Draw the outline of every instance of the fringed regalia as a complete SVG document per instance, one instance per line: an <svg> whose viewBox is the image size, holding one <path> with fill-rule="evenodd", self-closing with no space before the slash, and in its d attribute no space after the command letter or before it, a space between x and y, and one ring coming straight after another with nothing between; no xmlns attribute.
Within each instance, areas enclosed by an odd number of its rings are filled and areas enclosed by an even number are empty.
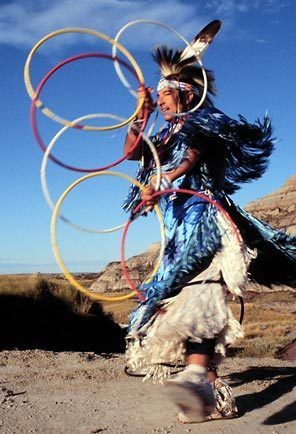
<svg viewBox="0 0 296 434"><path fill-rule="evenodd" d="M185 362L186 341L200 342L204 339L216 338L216 354L224 355L226 345L243 336L242 327L233 316L226 300L226 292L240 296L249 278L264 284L277 283L296 284L296 239L274 230L236 206L227 196L239 188L238 184L260 178L265 170L273 147L272 130L269 118L250 124L241 116L235 121L213 107L207 107L189 114L176 130L174 125L170 125L151 138L160 155L162 173L173 171L184 161L189 148L202 149L201 157L194 169L174 181L173 188L192 189L205 194L219 203L227 211L238 228L243 239L238 239L228 219L212 204L196 196L172 194L160 196L159 205L163 214L166 238L166 247L160 268L152 281L141 285L139 289L146 299L132 312L127 343L127 359L129 367L133 369L141 368L150 377L161 380L169 374L168 366ZM136 178L140 183L147 184L150 176L156 173L152 156L146 151L144 165L140 165ZM138 187L132 186L124 205L125 210L132 211L141 199Z"/></svg>

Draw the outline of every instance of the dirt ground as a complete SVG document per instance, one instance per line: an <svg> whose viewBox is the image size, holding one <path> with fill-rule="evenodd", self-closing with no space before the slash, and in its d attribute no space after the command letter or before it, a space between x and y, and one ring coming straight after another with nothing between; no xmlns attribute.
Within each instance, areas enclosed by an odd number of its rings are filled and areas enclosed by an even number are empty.
<svg viewBox="0 0 296 434"><path fill-rule="evenodd" d="M206 422L202 424L180 425L176 420L176 410L163 393L162 386L151 382L143 382L141 378L127 376L124 372L124 356L120 354L105 354L97 355L87 352L57 352L37 350L13 351L0 351L0 430L0 434L17 433L118 433L163 433L177 434L182 433L250 433L291 434L296 432L296 361L281 361L274 359L242 358L231 358L226 360L220 368L220 374L225 377L234 389L240 414L239 418L230 420Z"/></svg>

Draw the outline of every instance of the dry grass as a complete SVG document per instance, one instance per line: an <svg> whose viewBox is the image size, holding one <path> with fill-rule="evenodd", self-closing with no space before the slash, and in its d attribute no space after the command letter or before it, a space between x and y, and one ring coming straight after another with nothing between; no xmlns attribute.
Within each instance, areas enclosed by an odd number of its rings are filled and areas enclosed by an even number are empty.
<svg viewBox="0 0 296 434"><path fill-rule="evenodd" d="M35 299L43 299L50 294L62 301L71 308L73 312L83 315L87 315L91 311L93 304L91 300L77 292L67 281L61 279L44 277L41 275L2 275L0 278L0 295L12 295Z"/></svg>
<svg viewBox="0 0 296 434"><path fill-rule="evenodd" d="M108 314L112 314L113 319L118 323L121 324L128 324L129 320L129 315L132 310L137 306L138 302L138 301L134 299L130 299L120 302L102 302L102 306L104 311ZM114 295L113 292L112 295Z"/></svg>
<svg viewBox="0 0 296 434"><path fill-rule="evenodd" d="M270 297L260 296L256 303L246 303L245 308L245 317L243 322L245 333L245 337L237 345L235 349L235 354L242 356L255 356L259 357L274 356L278 350L286 345L296 337L295 331L296 327L296 318L294 313L283 312L273 309L273 300L276 300L277 303L288 298L287 294L278 292L277 294L270 295ZM238 305L232 305L232 308L235 313L238 318ZM271 301L269 307L266 307L268 297Z"/></svg>
<svg viewBox="0 0 296 434"><path fill-rule="evenodd" d="M0 275L0 295L13 295L36 299L45 298L47 292L49 292L70 306L73 311L82 315L86 315L91 312L94 302L88 298L82 295L64 278L37 274L38 275ZM111 315L117 323L128 323L128 317L130 312L137 304L136 299L129 299L121 302L103 302L99 303L107 314ZM82 279L81 283L88 288L94 281ZM124 292L114 292L107 294L103 294L112 297L124 295Z"/></svg>
<svg viewBox="0 0 296 434"><path fill-rule="evenodd" d="M124 350L124 334L122 330L113 320L112 315L103 312L101 305L76 291L71 285L64 280L55 277L50 279L40 276L26 276L0 276L0 328L3 332L0 336L0 349L10 349L15 348L24 349L39 348L56 351L65 351L70 350L104 352L120 352Z"/></svg>
<svg viewBox="0 0 296 434"><path fill-rule="evenodd" d="M273 356L281 348L296 338L296 316L292 309L295 304L295 293L285 291L257 294L247 293L246 298L244 323L245 337L230 351L239 356ZM130 312L136 307L137 302L134 298L120 302L107 302L95 303L79 293L65 280L55 276L48 278L48 276L20 275L18 276L0 276L0 296L7 295L19 296L37 301L43 301L50 296L60 301L76 314L83 316L95 315L98 308L102 308L107 317L112 318L116 323L127 324ZM230 303L236 318L240 316L240 306L236 303ZM124 294L111 292L103 295L113 296ZM93 282L83 279L83 284L88 286Z"/></svg>

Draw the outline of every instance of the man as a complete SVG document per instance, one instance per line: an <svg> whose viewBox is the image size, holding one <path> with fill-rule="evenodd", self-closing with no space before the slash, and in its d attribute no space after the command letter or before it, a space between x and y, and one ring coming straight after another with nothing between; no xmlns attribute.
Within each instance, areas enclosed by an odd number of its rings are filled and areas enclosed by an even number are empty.
<svg viewBox="0 0 296 434"><path fill-rule="evenodd" d="M245 213L232 203L226 195L236 190L238 183L256 179L263 174L273 147L269 118L265 118L263 123L250 124L242 117L237 121L229 118L214 107L208 93L215 94L213 75L207 70L207 94L198 110L193 110L204 93L203 71L195 63L195 56L185 57L183 52L161 47L156 50L155 60L160 66L162 77L157 86L157 105L168 125L151 138L158 152L161 164L161 188L188 189L201 193L203 197L176 194L162 195L158 202L163 214L166 236L166 246L162 263L152 282L143 284L138 288L146 298L132 314L128 337L127 358L130 367L144 369L147 377L163 380L169 376L169 365L187 362L185 370L165 383L167 392L180 411L178 418L181 422L194 422L212 418L235 417L237 412L230 388L216 376L215 364L225 353L225 347L243 335L241 326L234 318L227 303L226 294L241 295L247 282L250 269L255 280L274 282L279 281L292 282L296 280L295 271L296 257L295 239L278 233ZM150 210L157 203L154 197L156 170L152 156L144 144L129 154L129 159L142 159L137 175L138 181L147 186L143 194L133 185L124 206L126 210L133 210L142 199ZM269 254L285 265L286 274L275 273L267 276L257 271L255 246L263 246L257 259L262 269L262 257L267 263ZM125 152L129 153L139 133L144 113L140 113L131 125L125 144ZM241 233L237 234L233 229L232 221L217 209L212 200L226 208L239 227ZM145 108L150 114L155 108L149 87L146 91Z"/></svg>

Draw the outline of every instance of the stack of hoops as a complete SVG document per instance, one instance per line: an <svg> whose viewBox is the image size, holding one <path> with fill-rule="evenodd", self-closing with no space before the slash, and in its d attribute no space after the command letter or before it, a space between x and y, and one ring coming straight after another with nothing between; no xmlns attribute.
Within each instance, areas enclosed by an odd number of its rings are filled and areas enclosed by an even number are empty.
<svg viewBox="0 0 296 434"><path fill-rule="evenodd" d="M54 255L59 266L64 275L73 286L91 299L105 301L120 301L137 296L142 302L145 298L136 287L130 276L125 258L125 244L128 228L145 202L139 204L127 222L115 227L103 230L79 226L60 213L61 206L68 195L77 185L91 178L102 176L115 176L136 185L142 190L146 187L127 174L107 170L121 164L136 148L143 140L151 150L157 170L155 189L155 197L174 192L182 194L190 194L198 196L217 207L225 219L229 220L240 244L242 242L239 232L227 213L219 204L209 197L197 191L174 189L159 191L159 187L161 179L161 167L157 152L153 144L144 131L148 121L148 113L144 106L145 96L141 96L131 85L123 73L123 68L129 71L136 79L140 89L146 90L144 78L140 67L132 55L119 41L122 33L132 26L145 23L162 27L176 35L184 44L193 49L191 44L179 33L167 25L157 21L140 19L130 22L121 28L114 39L101 32L86 28L65 28L57 30L44 36L32 49L26 61L24 71L24 79L26 88L31 100L30 117L33 134L44 155L41 166L41 181L43 193L48 204L53 211L51 222L51 239ZM40 97L43 88L52 75L64 66L72 62L88 58L108 59L112 61L118 76L123 85L137 100L136 107L133 113L127 119L112 114L104 113L89 114L73 120L63 118L44 105ZM104 233L122 230L121 257L122 271L131 289L131 293L118 296L106 296L89 290L78 282L69 271L62 259L56 237L56 224L58 218L78 230L93 233ZM137 115L143 108L144 114L144 120L132 149L127 153L121 156L115 161L101 167L91 168L84 168L68 165L57 158L51 153L60 136L70 128L89 131L107 131L126 127ZM55 66L45 75L36 88L32 85L30 76L32 58L40 47L50 39L73 33L83 35L90 35L109 43L113 51L109 54L92 52L75 55L62 61ZM68 170L86 174L75 181L64 191L58 201L54 203L49 192L46 179L46 170L48 159ZM46 116L64 126L46 146L41 137L36 120L36 109L38 109ZM145 282L151 281L157 272L163 257L165 246L165 233L162 215L157 204L154 209L160 225L161 245L159 256L152 272ZM195 52L197 62L201 65L204 81L204 90L199 102L190 112L197 110L203 103L207 93L207 77L198 53ZM89 120L99 118L113 120L114 124L106 126L96 126L85 124ZM189 112L175 114L175 116L186 116ZM126 61L118 57L118 52L125 57Z"/></svg>

